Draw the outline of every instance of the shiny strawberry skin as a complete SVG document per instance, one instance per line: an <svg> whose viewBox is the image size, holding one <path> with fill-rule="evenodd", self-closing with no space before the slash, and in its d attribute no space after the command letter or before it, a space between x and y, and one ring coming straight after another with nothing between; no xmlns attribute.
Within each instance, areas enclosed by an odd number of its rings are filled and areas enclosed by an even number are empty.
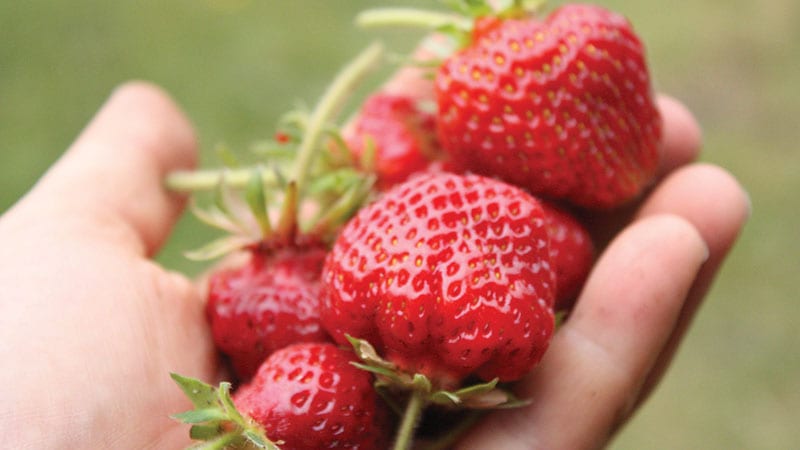
<svg viewBox="0 0 800 450"><path fill-rule="evenodd" d="M382 92L377 92L369 97L364 103L346 139L349 148L357 159L361 159L369 139L375 150L375 170L378 180L378 188L384 189L406 180L409 176L426 168L432 158L439 152L436 137L434 113L420 110L416 99L406 96Z"/></svg>
<svg viewBox="0 0 800 450"><path fill-rule="evenodd" d="M593 265L595 258L595 247L590 234L577 219L565 210L547 202L542 202L545 213L545 221L550 243L550 257L556 273L556 311L565 310L571 307L584 284Z"/></svg>
<svg viewBox="0 0 800 450"><path fill-rule="evenodd" d="M474 172L496 176L527 189L535 195L563 199L582 207L605 209L616 207L636 197L655 175L660 157L661 119L655 104L642 44L624 17L597 6L574 4L558 8L544 20L533 17L503 20L489 17L477 19L473 43L446 60L437 73L435 89L439 111L438 134L442 147L457 163Z"/></svg>
<svg viewBox="0 0 800 450"><path fill-rule="evenodd" d="M209 279L208 301L206 311L215 344L228 357L238 377L243 380L249 379L268 355L284 346L298 342L330 340L320 324L319 310L320 272L327 251L320 247L305 248L289 248L273 252L253 251L250 260L243 266L219 271L212 274Z"/></svg>
<svg viewBox="0 0 800 450"><path fill-rule="evenodd" d="M279 447L283 450L360 449L366 450L386 448L386 437L392 434L387 425L389 419L388 412L373 387L372 375L352 365L354 354L328 343L302 343L289 346L275 352L263 363L251 381L238 389L234 394L234 402L238 411L248 416L263 427L268 438L275 442L284 441Z"/></svg>
<svg viewBox="0 0 800 450"><path fill-rule="evenodd" d="M547 348L553 329L554 272L551 266L543 211L538 201L520 189L499 181L475 175L460 175L440 172L419 175L387 192L384 197L363 209L344 227L326 261L323 271L322 325L339 343L346 343L345 335L367 340L374 345L380 354L406 372L426 374L438 387L451 388L472 373L485 380L496 378L507 381L519 378L534 366Z"/></svg>

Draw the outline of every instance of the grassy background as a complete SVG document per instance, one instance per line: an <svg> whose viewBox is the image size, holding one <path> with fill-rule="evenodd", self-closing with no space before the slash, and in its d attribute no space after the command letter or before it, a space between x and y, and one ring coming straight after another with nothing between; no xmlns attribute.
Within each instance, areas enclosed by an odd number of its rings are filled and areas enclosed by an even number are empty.
<svg viewBox="0 0 800 450"><path fill-rule="evenodd" d="M706 132L703 159L729 168L749 190L754 206L753 216L712 291L666 381L614 443L617 449L725 448L730 449L788 449L800 443L800 354L797 349L797 279L800 274L800 153L796 148L800 111L800 3L795 0L694 0L654 1L606 0L601 3L629 15L646 43L657 87L684 100L696 113ZM237 147L270 134L275 120L299 98L312 104L337 68L363 47L369 34L352 29L351 18L357 10L383 2L310 0L300 2L229 0L74 0L67 2L31 0L0 2L0 212L11 206L64 150L115 85L130 78L151 79L170 91L196 124L205 156L221 140ZM159 258L168 266L193 274L202 267L184 262L179 252L206 240L209 233L187 217ZM404 50L412 47L411 37L394 32L384 39ZM398 4L422 5L429 2L397 0Z"/></svg>

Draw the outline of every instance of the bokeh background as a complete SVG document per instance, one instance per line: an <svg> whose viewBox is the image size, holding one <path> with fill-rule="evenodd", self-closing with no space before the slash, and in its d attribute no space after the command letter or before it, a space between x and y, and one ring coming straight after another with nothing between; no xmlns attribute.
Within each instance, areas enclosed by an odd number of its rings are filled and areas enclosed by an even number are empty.
<svg viewBox="0 0 800 450"><path fill-rule="evenodd" d="M612 444L615 449L785 449L800 447L800 369L798 292L800 273L800 170L800 3L796 0L686 0L658 1L606 0L601 4L628 15L646 43L656 87L680 98L695 112L705 131L703 159L726 167L746 186L752 198L753 215L703 307L666 381ZM60 155L117 83L134 78L152 80L168 89L196 124L205 164L213 164L212 149L222 141L237 149L271 134L277 118L299 100L312 104L340 65L378 36L400 51L412 49L415 33L358 31L351 24L357 10L389 2L310 0L120 0L0 1L0 212L9 208ZM185 261L180 252L207 240L211 234L187 216L158 259L170 267L195 275L203 266ZM439 6L433 2L397 0L398 5Z"/></svg>

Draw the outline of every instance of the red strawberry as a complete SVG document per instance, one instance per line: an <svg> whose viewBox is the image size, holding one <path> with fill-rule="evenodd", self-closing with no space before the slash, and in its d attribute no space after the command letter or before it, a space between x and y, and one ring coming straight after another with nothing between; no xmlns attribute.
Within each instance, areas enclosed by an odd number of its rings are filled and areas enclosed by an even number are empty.
<svg viewBox="0 0 800 450"><path fill-rule="evenodd" d="M545 211L546 225L550 242L550 255L556 274L556 310L566 310L571 306L583 285L592 267L594 261L595 251L591 236L579 221L567 212L551 204L542 202Z"/></svg>
<svg viewBox="0 0 800 450"><path fill-rule="evenodd" d="M371 375L351 365L353 354L329 344L308 343L294 345L274 353L262 366L252 381L239 389L233 396L238 410L247 415L264 427L270 439L274 441L283 441L282 450L320 449L336 448L349 449L385 449L385 437L391 434L385 428L388 416L373 387Z"/></svg>
<svg viewBox="0 0 800 450"><path fill-rule="evenodd" d="M418 176L390 190L379 200L361 210L343 229L326 261L323 271L323 326L340 343L346 342L346 334L370 342L383 357L405 372L425 374L437 387L451 388L473 372L486 381L498 377L501 381L518 379L536 364L546 349L553 330L554 273L549 258L544 213L538 201L518 188L482 176L430 173Z"/></svg>
<svg viewBox="0 0 800 450"><path fill-rule="evenodd" d="M263 252L253 252L250 261L241 267L214 272L209 280L208 302L206 310L215 343L220 350L228 356L237 375L242 379L249 379L269 354L292 343L312 341L325 341L329 339L320 325L319 311L320 273L326 252L323 248L289 248L270 254Z"/></svg>
<svg viewBox="0 0 800 450"><path fill-rule="evenodd" d="M263 363L252 380L238 389L231 398L229 393L230 383L221 383L219 390L196 380L173 374L173 378L190 398L197 409L179 414L175 418L194 425L190 434L194 439L209 441L209 448L253 448L277 449L276 443L282 450L353 449L369 450L386 448L389 419L388 410L373 387L372 375L353 366L354 354L328 343L302 343L289 346L274 353Z"/></svg>
<svg viewBox="0 0 800 450"><path fill-rule="evenodd" d="M411 174L423 170L438 151L438 144L436 138L434 114L420 109L416 100L407 96L378 92L369 97L363 105L346 140L353 155L364 164L371 165L378 178L378 188L384 189L407 179ZM366 150L372 146L373 155L366 155ZM373 158L373 162L363 160Z"/></svg>
<svg viewBox="0 0 800 450"><path fill-rule="evenodd" d="M652 179L659 163L660 116L655 106L642 44L624 17L596 6L579 4L562 6L544 20L533 17L501 19L493 16L476 19L472 44L447 59L436 74L435 87L439 110L438 135L442 146L455 162L477 173L493 175L528 189L534 194L565 199L577 205L593 208L613 208L635 197Z"/></svg>

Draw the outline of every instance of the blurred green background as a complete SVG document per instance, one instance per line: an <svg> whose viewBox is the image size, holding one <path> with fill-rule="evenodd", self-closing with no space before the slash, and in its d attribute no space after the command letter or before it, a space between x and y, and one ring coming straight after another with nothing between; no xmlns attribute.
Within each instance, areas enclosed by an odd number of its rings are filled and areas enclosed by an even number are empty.
<svg viewBox="0 0 800 450"><path fill-rule="evenodd" d="M748 188L753 202L753 215L695 323L666 381L610 447L618 449L787 449L800 445L800 361L797 300L800 269L800 154L796 146L800 132L800 3L796 0L692 0L654 1L608 0L601 3L625 14L633 21L646 44L657 88L681 98L696 114L706 131L703 159L726 167ZM0 212L9 208L65 149L116 84L132 78L152 80L169 90L196 124L206 165L214 145L224 140L236 149L271 134L276 119L299 99L312 104L336 70L378 33L358 31L350 24L355 11L385 2L312 0L308 1L224 0L73 0L68 2L31 0L0 2ZM187 216L159 258L170 267L193 274L203 267L183 260L180 252L207 240L210 233ZM410 33L379 33L386 42L405 52L414 45ZM397 0L395 4L422 5L433 2Z"/></svg>

